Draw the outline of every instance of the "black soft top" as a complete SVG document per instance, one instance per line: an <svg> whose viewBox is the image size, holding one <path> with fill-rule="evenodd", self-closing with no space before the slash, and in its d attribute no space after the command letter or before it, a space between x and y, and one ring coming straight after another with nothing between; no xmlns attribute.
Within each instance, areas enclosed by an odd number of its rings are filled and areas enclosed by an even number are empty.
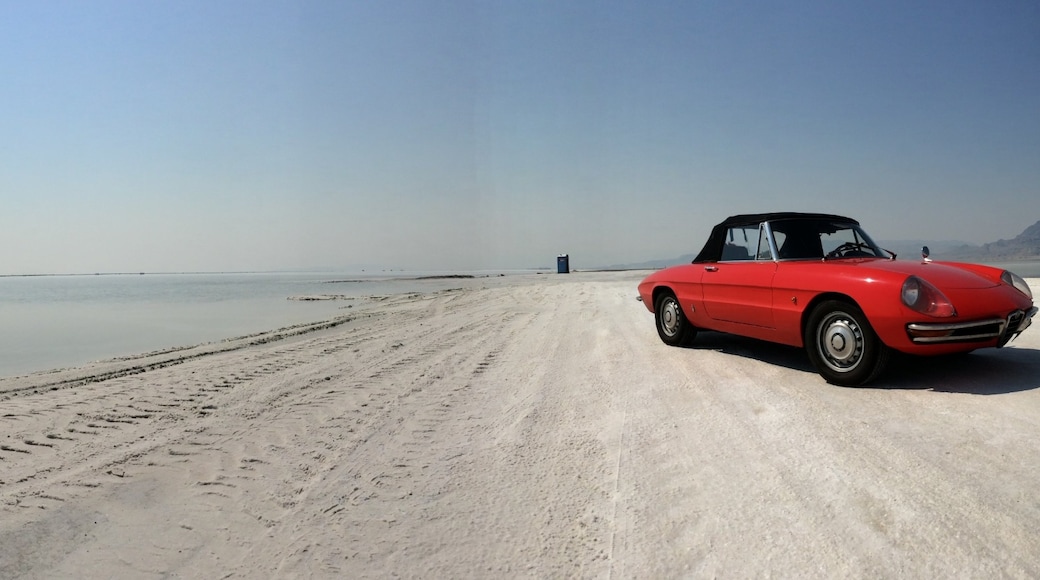
<svg viewBox="0 0 1040 580"><path fill-rule="evenodd" d="M751 225L757 225L767 221L789 220L793 219L831 221L859 225L858 221L847 217L829 214L786 212L776 212L772 213L750 214L737 215L728 217L722 222L713 227L711 234L704 247L692 263L713 262L720 260L728 229L733 227Z"/></svg>

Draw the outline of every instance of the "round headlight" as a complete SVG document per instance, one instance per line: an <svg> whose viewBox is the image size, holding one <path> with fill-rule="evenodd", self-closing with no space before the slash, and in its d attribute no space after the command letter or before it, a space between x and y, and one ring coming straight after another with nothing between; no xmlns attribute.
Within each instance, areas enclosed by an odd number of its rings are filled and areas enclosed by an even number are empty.
<svg viewBox="0 0 1040 580"><path fill-rule="evenodd" d="M1025 280L1012 272L1005 270L1001 276L1001 280L1005 283L1014 287L1030 298L1032 300L1032 292Z"/></svg>
<svg viewBox="0 0 1040 580"><path fill-rule="evenodd" d="M911 277L904 282L902 289L902 300L905 305L912 308L916 305L920 297L920 285L917 278Z"/></svg>
<svg viewBox="0 0 1040 580"><path fill-rule="evenodd" d="M906 306L920 313L935 317L949 317L956 316L956 310L951 302L940 290L930 283L916 276L909 276L903 284L901 292L901 299Z"/></svg>

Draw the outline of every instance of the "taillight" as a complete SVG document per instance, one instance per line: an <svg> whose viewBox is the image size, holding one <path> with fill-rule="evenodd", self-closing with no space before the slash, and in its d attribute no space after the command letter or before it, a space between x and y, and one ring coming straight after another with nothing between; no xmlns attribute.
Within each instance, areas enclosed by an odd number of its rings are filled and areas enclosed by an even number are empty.
<svg viewBox="0 0 1040 580"><path fill-rule="evenodd" d="M948 298L937 288L928 282L916 276L911 276L903 284L901 294L902 302L908 307L920 313L935 317L951 317L956 316L956 310Z"/></svg>

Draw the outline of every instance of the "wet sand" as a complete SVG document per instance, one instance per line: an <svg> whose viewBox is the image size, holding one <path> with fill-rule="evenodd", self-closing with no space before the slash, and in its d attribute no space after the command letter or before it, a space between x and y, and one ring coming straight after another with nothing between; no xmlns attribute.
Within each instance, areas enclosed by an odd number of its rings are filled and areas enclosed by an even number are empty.
<svg viewBox="0 0 1040 580"><path fill-rule="evenodd" d="M507 277L464 289L388 298L378 306L325 323L0 381L0 578L13 577L636 577L1037 577L1040 534L1040 326L1029 330L1007 348L942 359L902 359L873 386L853 389L828 385L813 371L801 350L705 332L692 349L668 348L656 336L652 315L635 299L638 271Z"/></svg>

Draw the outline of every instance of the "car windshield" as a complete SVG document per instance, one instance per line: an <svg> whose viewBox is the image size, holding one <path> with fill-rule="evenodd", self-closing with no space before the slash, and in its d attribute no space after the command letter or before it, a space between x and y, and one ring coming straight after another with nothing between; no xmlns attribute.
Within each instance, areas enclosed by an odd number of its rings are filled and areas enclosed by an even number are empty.
<svg viewBox="0 0 1040 580"><path fill-rule="evenodd" d="M875 244L858 225L836 221L812 219L789 219L769 222L779 259L783 260L800 259L828 259L878 257L885 257L884 251Z"/></svg>

